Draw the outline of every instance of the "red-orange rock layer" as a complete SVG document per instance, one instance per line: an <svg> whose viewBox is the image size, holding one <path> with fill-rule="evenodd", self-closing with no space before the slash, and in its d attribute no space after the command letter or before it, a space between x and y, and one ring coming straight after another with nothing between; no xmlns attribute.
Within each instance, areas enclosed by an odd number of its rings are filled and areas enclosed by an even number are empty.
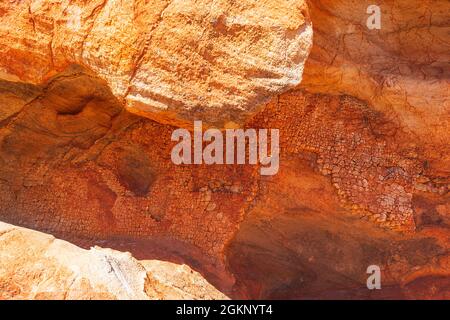
<svg viewBox="0 0 450 320"><path fill-rule="evenodd" d="M65 7L59 2L25 1L16 6L0 5L0 35L0 156L0 218L8 222L48 232L86 246L97 243L133 252L140 259L155 258L188 262L225 293L237 298L449 298L450 180L450 131L448 1L385 0L381 2L382 27L379 31L366 28L368 1L309 0L307 8L303 1L228 2L227 1L173 1L101 2ZM261 176L256 165L174 165L170 159L172 131L180 126L191 126L192 118L221 126L280 129L281 156L279 173L274 176ZM373 264L381 266L383 290L370 292L366 287L366 267ZM311 20L314 37L311 53L302 70L311 45Z"/></svg>

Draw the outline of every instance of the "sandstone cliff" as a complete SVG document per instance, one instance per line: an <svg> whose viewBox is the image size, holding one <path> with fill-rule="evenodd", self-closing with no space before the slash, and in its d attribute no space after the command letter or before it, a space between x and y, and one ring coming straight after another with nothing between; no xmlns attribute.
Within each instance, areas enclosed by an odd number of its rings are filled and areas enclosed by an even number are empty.
<svg viewBox="0 0 450 320"><path fill-rule="evenodd" d="M449 34L449 1L381 0L382 29L370 30L365 27L367 1L201 1L111 1L83 3L74 1L22 1L0 4L0 70L0 218L7 222L45 231L83 246L100 245L130 252L140 260L153 259L184 263L201 272L217 288L232 298L449 298L450 181L449 134L450 119ZM171 133L180 126L191 126L194 118L222 127L279 128L281 149L280 171L273 177L260 177L257 165L177 166L170 161ZM366 290L367 265L377 264L382 268L384 290L373 292Z"/></svg>

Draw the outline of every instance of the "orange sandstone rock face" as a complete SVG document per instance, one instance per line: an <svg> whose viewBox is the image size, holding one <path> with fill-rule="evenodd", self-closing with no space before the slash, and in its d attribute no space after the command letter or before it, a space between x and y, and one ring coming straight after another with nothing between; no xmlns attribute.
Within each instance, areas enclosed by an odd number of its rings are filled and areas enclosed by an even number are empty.
<svg viewBox="0 0 450 320"><path fill-rule="evenodd" d="M165 0L120 2L99 0L87 3L74 1L20 1L12 3L3 3L0 8L2 23L0 30L1 45L0 54L0 66L2 73L27 82L40 83L56 71L60 71L70 64L75 63L86 66L106 80L115 96L125 101L127 108L136 112L150 112L149 116L162 120L168 117L187 120L200 119L219 125L229 121L241 123L272 95L282 92L300 83L304 64L312 44L312 29L306 4L302 1L284 0L259 1L247 0L238 2L202 0L174 1Z"/></svg>
<svg viewBox="0 0 450 320"><path fill-rule="evenodd" d="M0 130L1 168L2 217L5 221L50 232L56 236L71 239L112 240L135 242L138 248L150 247L150 240L158 239L159 247L170 246L174 253L188 252L188 259L207 265L212 273L219 271L218 282L227 287L232 279L222 271L225 267L224 250L236 231L257 190L256 168L249 166L177 166L170 161L170 152L175 143L169 139L174 128L129 113L118 104L104 82L94 76L76 69L51 79L42 89L34 87L32 92L36 96L27 102L29 98L16 83L5 82L4 86L13 101L22 101L23 107L21 111L4 119ZM141 258L147 258L149 254L144 252Z"/></svg>
<svg viewBox="0 0 450 320"><path fill-rule="evenodd" d="M314 29L314 45L305 68L304 80L300 86L314 92L328 94L347 94L365 101L375 110L387 115L397 121L400 129L415 137L415 143L426 149L428 163L439 175L448 176L450 172L449 128L450 124L450 69L448 64L450 48L448 37L450 25L448 14L450 3L444 0L431 1L385 0L380 2L381 16L381 30L370 30L365 26L368 15L364 13L372 1L357 1L350 3L344 0L312 0L308 2Z"/></svg>
<svg viewBox="0 0 450 320"><path fill-rule="evenodd" d="M97 243L132 252L140 259L180 260L198 267L221 291L234 297L323 297L342 296L357 297L364 288L364 265L375 263L389 270L395 266L389 279L392 290L386 297L405 297L398 287L406 274L419 282L412 287L435 286L441 282L433 276L448 277L448 270L444 262L448 248L448 191L422 167L427 155L409 145L411 138L396 131L396 124L352 97L333 97L306 93L298 90L281 95L246 125L254 128L281 127L281 165L278 175L271 177L260 176L258 168L250 165L175 166L170 159L172 128L129 113L121 108L103 81L78 68L54 77L42 88L32 87L25 90L21 84L4 82L5 98L24 103L22 109L4 120L0 131L2 163L1 170L2 219L17 224L44 230L83 245ZM278 267L283 280L263 276L274 271L265 262L273 258L260 260L258 251L247 251L246 246L281 254ZM286 234L290 243L309 247L307 252L298 252L298 259L283 257L290 246L275 238L278 233ZM325 249L330 251L327 260L303 270L293 266L307 259L319 259ZM311 274L306 280L310 289L302 291L303 284L295 279L304 272ZM347 268L338 264L342 247L348 250ZM326 262L337 267L326 278L320 265ZM246 275L255 264L264 272L260 278ZM415 276L409 270L434 270L431 279L425 278L431 274ZM351 225L355 230L355 241L345 237L338 241ZM409 231L411 235L394 235L390 230ZM345 291L335 291L336 287L323 285L330 280ZM277 292L288 284L292 288L286 293ZM418 182L431 186L423 190L417 187ZM303 223L311 226L311 232L300 228ZM372 222L361 225L361 217ZM355 254L367 250L363 256Z"/></svg>
<svg viewBox="0 0 450 320"><path fill-rule="evenodd" d="M133 253L140 260L154 259L188 264L231 298L449 298L450 185L448 72L449 50L443 36L448 28L445 14L448 2L383 1L382 30L368 30L365 25L367 2L310 0L307 8L302 1L242 1L233 5L226 1L119 2L109 1L88 4L33 1L1 6L2 27L0 102L0 219L14 224L42 230L87 248L95 244ZM174 165L170 159L172 131L194 118L221 126L228 120L249 128L278 128L280 132L280 169L276 176L261 176L256 165ZM368 291L366 285L368 265L381 266L383 291ZM169 286L185 286L175 275L179 267L163 266ZM311 42L311 18L314 29L314 43L304 71L304 81L298 86ZM194 296L206 285L201 281L185 293ZM157 295L166 285L158 285L147 291ZM143 263L149 270L165 263ZM173 293L160 297L178 297Z"/></svg>

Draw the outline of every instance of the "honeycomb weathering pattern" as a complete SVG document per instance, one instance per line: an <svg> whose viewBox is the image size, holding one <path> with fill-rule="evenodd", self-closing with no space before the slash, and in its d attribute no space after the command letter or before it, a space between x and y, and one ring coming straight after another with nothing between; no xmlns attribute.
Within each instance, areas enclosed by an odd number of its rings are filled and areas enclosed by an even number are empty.
<svg viewBox="0 0 450 320"><path fill-rule="evenodd" d="M119 2L111 0L80 5L78 12L66 2L23 1L15 7L1 4L2 33L15 26L1 41L0 122L0 216L3 221L48 232L87 247L96 243L131 252L139 259L157 259L188 263L231 298L449 298L449 137L449 82L448 1L382 1L383 27L378 32L364 28L368 2L312 0L294 10L288 1L242 1L226 9L234 15L270 12L272 18L248 26L221 14L229 2L213 1L217 6L204 11L204 0L184 8L181 1L164 2L152 1ZM256 165L176 166L170 161L172 131L194 116L219 125L229 120L250 128L280 128L281 156L279 174L262 178ZM174 72L174 90L207 90L217 74L224 82L230 70L247 79L249 86L233 95L250 99L244 114L214 91L210 94L221 105L219 114L188 105L198 97L186 96L183 107L150 93L155 87L145 87L141 78L160 62L160 72ZM249 54L265 56L276 67L275 71L259 60L255 68L238 69L233 56L222 52L261 35L260 41L273 41L282 35L275 52L284 52L288 43L301 46L296 67L267 53L268 48ZM194 47L207 55L219 50L221 59L230 59L229 64L208 56L207 70L188 59L168 66L166 60L150 59L157 52L155 44L164 44L167 50L179 50L180 56L190 57ZM299 87L292 79L267 91L263 82L301 67L311 44L309 29L311 20L315 38ZM384 291L370 293L365 286L366 268L373 263L382 267ZM160 32L166 27L181 36L196 36L197 27L205 31L198 43L188 43L186 48L171 46L177 38L163 39ZM150 98L175 106L163 115L139 104L140 111L131 107L130 102ZM189 34L170 24L174 16L183 18L209 16L186 24ZM217 48L207 48L214 33L228 43ZM104 57L124 57L106 64ZM179 83L179 74L193 76ZM211 86L213 90L226 90L220 86ZM133 26L125 35L121 29Z"/></svg>

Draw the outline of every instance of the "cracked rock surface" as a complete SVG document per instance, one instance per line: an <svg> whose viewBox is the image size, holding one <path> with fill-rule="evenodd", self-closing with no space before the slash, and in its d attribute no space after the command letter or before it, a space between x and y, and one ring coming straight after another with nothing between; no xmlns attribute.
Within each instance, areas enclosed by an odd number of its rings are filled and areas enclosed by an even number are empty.
<svg viewBox="0 0 450 320"><path fill-rule="evenodd" d="M450 285L450 169L449 28L449 1L381 1L382 30L368 30L365 25L368 1L311 0L307 1L107 1L83 3L74 1L21 1L14 5L0 3L0 71L0 219L12 224L43 231L87 249L95 245L131 252L149 270L159 268L168 282L148 287L153 297L216 297L201 278L187 285L177 264L187 264L230 298L442 298L449 299ZM172 131L182 126L191 129L193 118L219 127L276 128L280 130L280 170L275 176L261 176L257 165L174 165L170 159ZM368 291L366 285L368 265L380 265L384 290ZM178 288L165 296L165 286Z"/></svg>

